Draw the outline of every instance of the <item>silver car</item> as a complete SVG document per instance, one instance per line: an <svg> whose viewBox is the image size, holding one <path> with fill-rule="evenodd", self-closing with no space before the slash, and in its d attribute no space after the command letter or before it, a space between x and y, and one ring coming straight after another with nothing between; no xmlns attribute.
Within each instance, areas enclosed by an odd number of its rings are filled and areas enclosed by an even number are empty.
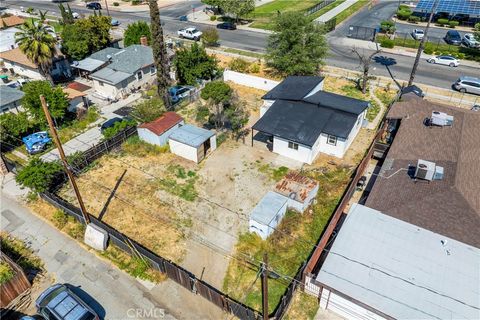
<svg viewBox="0 0 480 320"><path fill-rule="evenodd" d="M454 83L453 87L457 90L463 93L472 93L480 95L480 78L464 76L462 77L461 77Z"/></svg>

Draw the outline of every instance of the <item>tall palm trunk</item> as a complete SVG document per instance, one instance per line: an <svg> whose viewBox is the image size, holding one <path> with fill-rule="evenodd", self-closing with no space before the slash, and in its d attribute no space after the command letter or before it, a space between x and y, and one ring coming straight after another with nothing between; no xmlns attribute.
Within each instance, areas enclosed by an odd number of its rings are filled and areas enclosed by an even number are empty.
<svg viewBox="0 0 480 320"><path fill-rule="evenodd" d="M164 105L167 110L171 109L171 104L168 92L169 80L169 66L163 34L163 30L161 25L160 16L157 0L149 0L149 4L151 21L151 36L153 53L155 65L157 72L157 91L164 103Z"/></svg>

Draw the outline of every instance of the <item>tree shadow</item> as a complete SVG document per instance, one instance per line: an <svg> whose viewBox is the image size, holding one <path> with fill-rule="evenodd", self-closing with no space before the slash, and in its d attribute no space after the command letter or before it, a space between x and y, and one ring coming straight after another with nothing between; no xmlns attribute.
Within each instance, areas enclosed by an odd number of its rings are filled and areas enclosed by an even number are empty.
<svg viewBox="0 0 480 320"><path fill-rule="evenodd" d="M399 83L395 78L390 68L392 66L397 64L397 63L396 59L390 57L384 56L376 56L373 58L374 62L384 66L392 79L398 87L400 89L402 89L402 87Z"/></svg>
<svg viewBox="0 0 480 320"><path fill-rule="evenodd" d="M109 196L107 200L98 217L99 220L101 221L107 210L110 203L122 181L127 171L126 168L120 177L117 181L115 186Z"/></svg>
<svg viewBox="0 0 480 320"><path fill-rule="evenodd" d="M100 318L101 319L105 319L106 312L102 305L86 292L80 287L82 286L75 286L67 283L64 285L76 295L91 308L95 311Z"/></svg>

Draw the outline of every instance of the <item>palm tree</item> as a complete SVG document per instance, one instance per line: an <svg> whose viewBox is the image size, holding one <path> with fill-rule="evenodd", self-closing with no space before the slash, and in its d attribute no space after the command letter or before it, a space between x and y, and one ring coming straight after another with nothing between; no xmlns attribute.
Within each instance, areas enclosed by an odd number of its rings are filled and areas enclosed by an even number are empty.
<svg viewBox="0 0 480 320"><path fill-rule="evenodd" d="M47 16L48 10L43 10L45 11L39 10L39 18L41 23L45 23L46 22L46 18Z"/></svg>
<svg viewBox="0 0 480 320"><path fill-rule="evenodd" d="M20 31L15 34L15 41L19 46L20 50L26 55L29 60L38 66L40 71L47 79L51 80L50 71L51 64L56 51L55 45L56 41L51 34L49 34L47 29L40 23L36 23L33 19L25 21L23 25L19 27Z"/></svg>
<svg viewBox="0 0 480 320"><path fill-rule="evenodd" d="M155 65L157 72L157 90L159 97L163 100L165 108L168 110L171 108L171 104L168 92L169 78L169 65L167 57L167 53L164 41L163 32L160 19L160 15L157 0L149 0L149 5L151 21L151 42Z"/></svg>

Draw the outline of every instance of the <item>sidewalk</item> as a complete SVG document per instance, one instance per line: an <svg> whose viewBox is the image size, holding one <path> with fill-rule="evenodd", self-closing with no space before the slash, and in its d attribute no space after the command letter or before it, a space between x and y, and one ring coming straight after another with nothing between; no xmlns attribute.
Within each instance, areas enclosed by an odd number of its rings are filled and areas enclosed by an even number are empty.
<svg viewBox="0 0 480 320"><path fill-rule="evenodd" d="M347 47L354 48L361 48L371 50L377 50L376 42L362 40L343 37L330 37L328 42L335 42L336 45L341 45ZM382 48L379 43L378 47L384 52L399 55L407 56L415 58L417 50L415 49L399 47L389 48ZM461 65L480 69L480 63L478 62L466 60L461 60ZM425 60L429 58L434 57L434 55L429 55L422 52L421 58Z"/></svg>
<svg viewBox="0 0 480 320"><path fill-rule="evenodd" d="M216 26L218 24L222 22L220 21L211 21L209 15L202 11L198 11L198 12L188 14L187 17L188 21L212 26ZM274 33L270 30L266 30L257 28L252 28L248 26L241 25L237 25L237 29L239 30L243 30L261 33L269 34Z"/></svg>
<svg viewBox="0 0 480 320"><path fill-rule="evenodd" d="M136 93L127 97L127 98L103 107L100 110L100 114L104 117L93 124L97 125L96 126L75 137L67 142L63 144L64 151L67 156L79 151L85 151L96 144L98 144L103 138L99 125L105 121L119 116L114 113L112 113L122 107L130 105L141 97L141 93ZM50 162L60 159L58 149L54 148L49 152L41 156L42 160Z"/></svg>
<svg viewBox="0 0 480 320"><path fill-rule="evenodd" d="M316 19L315 20L315 21L320 23L324 23L330 20L357 2L359 1L357 0L346 0L346 1L329 11L324 14Z"/></svg>

